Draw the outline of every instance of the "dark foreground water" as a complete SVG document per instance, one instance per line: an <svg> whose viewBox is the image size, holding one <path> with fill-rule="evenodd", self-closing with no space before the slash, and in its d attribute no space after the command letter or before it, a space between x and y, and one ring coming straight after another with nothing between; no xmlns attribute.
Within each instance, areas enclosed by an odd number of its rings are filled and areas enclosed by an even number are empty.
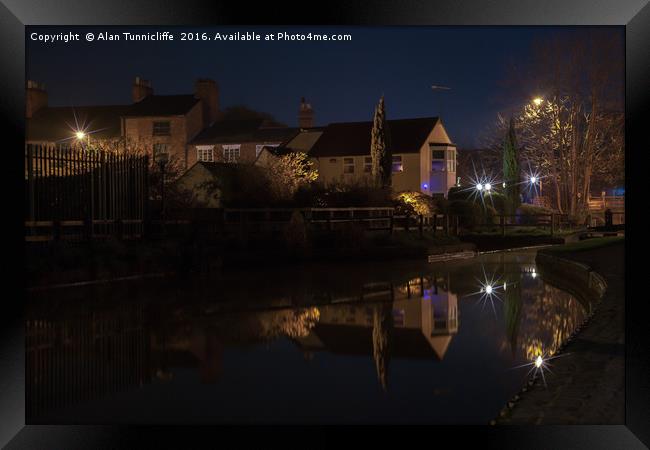
<svg viewBox="0 0 650 450"><path fill-rule="evenodd" d="M486 424L524 384L529 368L514 368L532 361L541 353L554 351L582 321L591 306L544 282L534 263L535 251L500 252L453 263L395 263L318 265L307 268L274 268L270 259L268 266L223 275L181 280L161 279L34 293L30 295L27 316L27 423L338 423L381 422L459 424ZM546 373L546 383L553 383L553 374Z"/></svg>

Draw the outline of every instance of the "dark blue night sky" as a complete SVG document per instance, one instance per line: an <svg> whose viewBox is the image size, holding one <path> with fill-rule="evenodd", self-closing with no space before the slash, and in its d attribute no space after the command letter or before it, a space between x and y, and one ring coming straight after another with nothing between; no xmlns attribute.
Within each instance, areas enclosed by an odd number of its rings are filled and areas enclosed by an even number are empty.
<svg viewBox="0 0 650 450"><path fill-rule="evenodd" d="M122 104L131 102L131 82L136 75L151 80L156 94L192 93L194 80L199 77L214 78L221 88L221 108L241 104L273 114L277 119L295 127L297 123L297 113L300 97L305 96L316 111L316 125L325 125L330 122L370 120L378 97L385 94L388 119L440 115L454 141L461 147L475 147L482 132L495 119L497 112L509 110L536 93L515 92L507 83L514 65L520 69L529 65L532 42L572 30L553 27L397 27L375 28L353 27L266 27L242 26L206 28L168 27L144 28L30 27L27 34L27 78L47 84L50 105ZM149 32L170 31L217 32L254 31L262 35L282 31L290 33L350 33L352 42L181 42L178 38L172 42L87 42L82 38L87 31ZM82 42L46 44L29 40L30 31L44 33L81 32ZM451 90L432 91L432 84L450 86Z"/></svg>

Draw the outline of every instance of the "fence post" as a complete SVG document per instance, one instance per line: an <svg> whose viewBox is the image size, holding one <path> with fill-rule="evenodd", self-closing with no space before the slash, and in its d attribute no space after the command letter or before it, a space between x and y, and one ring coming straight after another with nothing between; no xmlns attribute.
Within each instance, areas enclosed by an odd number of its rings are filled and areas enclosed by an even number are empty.
<svg viewBox="0 0 650 450"><path fill-rule="evenodd" d="M53 233L53 240L56 241L60 241L61 239L61 221L59 220L54 220L52 221Z"/></svg>
<svg viewBox="0 0 650 450"><path fill-rule="evenodd" d="M500 215L500 219L501 231L502 236L505 237L506 233L506 222L505 217L504 215Z"/></svg>
<svg viewBox="0 0 650 450"><path fill-rule="evenodd" d="M93 226L91 218L85 218L84 223L84 236L86 240L91 240L92 238L92 226Z"/></svg>
<svg viewBox="0 0 650 450"><path fill-rule="evenodd" d="M394 228L394 217L392 213L390 214L389 227L389 233L392 237L393 234Z"/></svg>
<svg viewBox="0 0 650 450"><path fill-rule="evenodd" d="M449 236L449 215L447 214L444 215L445 219L444 228L445 236Z"/></svg>
<svg viewBox="0 0 650 450"><path fill-rule="evenodd" d="M118 218L115 222L115 223L117 230L117 237L120 241L124 239L124 223L122 219Z"/></svg>
<svg viewBox="0 0 650 450"><path fill-rule="evenodd" d="M456 236L460 235L459 234L459 216L457 215L454 216L455 235Z"/></svg>
<svg viewBox="0 0 650 450"><path fill-rule="evenodd" d="M433 224L432 231L433 229L433 234L434 238L436 236L437 228L437 214L434 213L433 216Z"/></svg>
<svg viewBox="0 0 650 450"><path fill-rule="evenodd" d="M410 230L410 216L408 213L406 216L405 227L405 231L408 233Z"/></svg>
<svg viewBox="0 0 650 450"><path fill-rule="evenodd" d="M550 233L551 237L554 236L555 230L555 214L553 213L551 213L551 224Z"/></svg>
<svg viewBox="0 0 650 450"><path fill-rule="evenodd" d="M420 237L423 237L423 219L424 221L423 215L420 214L419 217L419 233Z"/></svg>

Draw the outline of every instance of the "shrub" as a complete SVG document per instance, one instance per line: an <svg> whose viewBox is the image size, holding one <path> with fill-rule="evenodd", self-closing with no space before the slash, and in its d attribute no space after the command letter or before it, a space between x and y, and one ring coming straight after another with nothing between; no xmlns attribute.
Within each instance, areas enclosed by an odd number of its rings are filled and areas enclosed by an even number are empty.
<svg viewBox="0 0 650 450"><path fill-rule="evenodd" d="M397 215L422 215L426 217L429 217L438 212L436 202L431 196L415 191L406 191L395 194L394 201Z"/></svg>
<svg viewBox="0 0 650 450"><path fill-rule="evenodd" d="M507 198L503 194L496 192L492 192L488 195L485 195L484 198L485 203L495 210L496 214L507 214Z"/></svg>
<svg viewBox="0 0 650 450"><path fill-rule="evenodd" d="M484 214L482 206L471 201L463 200L451 200L448 204L448 213L459 217L459 225L468 229L473 229L483 222Z"/></svg>
<svg viewBox="0 0 650 450"><path fill-rule="evenodd" d="M538 206L529 204L521 204L518 209L516 213L519 217L517 218L519 223L523 225L531 225L536 224L538 219L534 216L541 214L550 214L554 212L553 210Z"/></svg>

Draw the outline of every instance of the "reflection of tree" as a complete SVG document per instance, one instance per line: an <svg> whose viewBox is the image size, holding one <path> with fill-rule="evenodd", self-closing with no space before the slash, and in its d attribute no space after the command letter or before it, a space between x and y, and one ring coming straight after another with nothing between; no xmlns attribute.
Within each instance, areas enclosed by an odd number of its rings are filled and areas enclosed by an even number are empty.
<svg viewBox="0 0 650 450"><path fill-rule="evenodd" d="M506 327L506 334L514 357L516 352L517 342L517 336L520 322L522 306L521 283L521 274L517 274L506 281L506 286L504 289L504 311Z"/></svg>
<svg viewBox="0 0 650 450"><path fill-rule="evenodd" d="M547 284L528 288L531 292L525 296L533 299L532 303L527 304L522 311L518 347L526 359L531 360L543 353L555 353L560 346L571 334L584 319L585 315L584 308L575 298L564 292Z"/></svg>
<svg viewBox="0 0 650 450"><path fill-rule="evenodd" d="M373 312L373 355L375 362L378 378L383 389L386 390L387 386L387 375L390 356L390 342L393 323L392 308L392 302L384 302L375 306Z"/></svg>

